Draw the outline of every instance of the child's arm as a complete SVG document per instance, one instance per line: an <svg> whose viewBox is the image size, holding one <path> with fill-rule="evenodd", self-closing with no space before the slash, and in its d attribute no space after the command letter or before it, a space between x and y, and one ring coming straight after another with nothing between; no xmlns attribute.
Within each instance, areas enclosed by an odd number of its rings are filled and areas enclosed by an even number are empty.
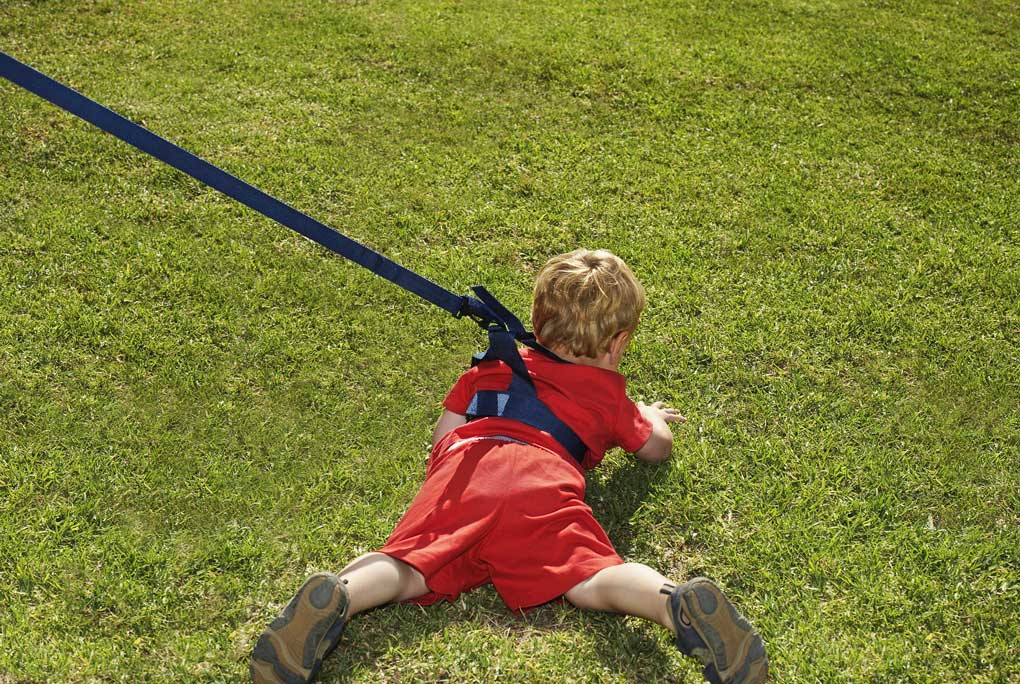
<svg viewBox="0 0 1020 684"><path fill-rule="evenodd" d="M662 401L647 405L642 402L638 402L637 406L642 415L652 424L652 433L643 446L635 452L635 456L644 461L655 463L663 461L670 456L673 442L673 434L667 423L678 422L686 422L686 418L680 414L677 410L667 406Z"/></svg>
<svg viewBox="0 0 1020 684"><path fill-rule="evenodd" d="M458 414L446 409L440 417L435 427L432 438L433 447L451 430L466 423L467 419L465 415Z"/></svg>

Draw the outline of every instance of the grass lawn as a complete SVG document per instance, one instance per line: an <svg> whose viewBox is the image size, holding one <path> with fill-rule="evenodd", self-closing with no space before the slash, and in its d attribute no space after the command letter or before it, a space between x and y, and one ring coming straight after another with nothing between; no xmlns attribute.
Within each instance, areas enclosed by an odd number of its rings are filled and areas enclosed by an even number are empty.
<svg viewBox="0 0 1020 684"><path fill-rule="evenodd" d="M452 290L482 282L519 313L527 312L533 274L548 256L580 246L609 248L625 258L648 288L650 304L624 367L634 398L669 401L687 414L671 462L651 467L614 452L589 478L589 500L622 555L678 578L705 573L723 584L766 638L776 682L1020 682L1020 9L1006 0L713 2L325 0L3 1L0 11L0 48ZM422 480L431 428L446 390L484 342L483 334L4 81L0 83L0 684L244 681L253 640L310 571L333 569L385 540ZM486 587L433 609L399 605L357 617L323 673L322 682L699 682L696 668L675 653L661 628L553 604L515 618Z"/></svg>

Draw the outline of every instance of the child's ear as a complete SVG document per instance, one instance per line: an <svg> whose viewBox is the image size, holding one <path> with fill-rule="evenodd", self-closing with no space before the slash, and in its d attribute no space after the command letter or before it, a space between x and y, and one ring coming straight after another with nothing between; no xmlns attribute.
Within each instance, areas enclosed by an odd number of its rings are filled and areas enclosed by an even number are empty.
<svg viewBox="0 0 1020 684"><path fill-rule="evenodd" d="M614 357L618 358L622 356L632 338L632 331L628 331L624 330L615 334L611 340L610 347L610 352Z"/></svg>

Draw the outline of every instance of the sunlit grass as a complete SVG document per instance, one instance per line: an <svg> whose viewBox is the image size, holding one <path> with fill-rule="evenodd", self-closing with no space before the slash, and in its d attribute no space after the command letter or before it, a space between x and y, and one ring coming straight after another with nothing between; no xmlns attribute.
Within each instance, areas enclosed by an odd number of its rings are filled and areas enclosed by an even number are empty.
<svg viewBox="0 0 1020 684"><path fill-rule="evenodd" d="M589 500L623 555L675 575L708 574L725 585L767 639L776 682L1020 682L1020 186L1019 12L1010 3L736 3L308 2L7 2L0 17L1 48L454 291L482 282L520 313L526 313L533 272L549 255L579 246L606 247L624 256L647 287L651 301L625 366L634 398L668 400L688 415L671 462L651 468L614 453L590 479ZM3 81L0 107L0 683L240 681L255 637L310 570L333 569L384 541L422 479L430 431L444 393L484 340L479 332ZM489 589L447 606L387 608L356 619L322 675L325 682L696 682L698 673L648 624L553 605L513 618Z"/></svg>

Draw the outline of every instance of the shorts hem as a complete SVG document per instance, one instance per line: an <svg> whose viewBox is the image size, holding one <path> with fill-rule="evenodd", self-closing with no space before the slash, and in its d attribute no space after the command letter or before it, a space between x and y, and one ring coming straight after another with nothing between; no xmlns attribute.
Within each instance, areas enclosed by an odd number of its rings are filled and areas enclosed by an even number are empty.
<svg viewBox="0 0 1020 684"><path fill-rule="evenodd" d="M592 560L573 566L568 574L561 575L542 583L542 589L531 593L506 596L500 591L498 582L493 581L497 591L509 610L516 613L543 605L562 597L572 588L606 568L624 564L623 559L617 555Z"/></svg>
<svg viewBox="0 0 1020 684"><path fill-rule="evenodd" d="M422 564L406 557L403 551L397 550L388 550L384 547L374 551L388 556L393 559L407 564L423 576L428 591L420 596L407 600L403 602L424 606L429 606L444 600L450 602L456 600L460 594L483 585L487 582L471 586L461 586L457 588L442 586L442 580L437 580L436 573L429 573Z"/></svg>

